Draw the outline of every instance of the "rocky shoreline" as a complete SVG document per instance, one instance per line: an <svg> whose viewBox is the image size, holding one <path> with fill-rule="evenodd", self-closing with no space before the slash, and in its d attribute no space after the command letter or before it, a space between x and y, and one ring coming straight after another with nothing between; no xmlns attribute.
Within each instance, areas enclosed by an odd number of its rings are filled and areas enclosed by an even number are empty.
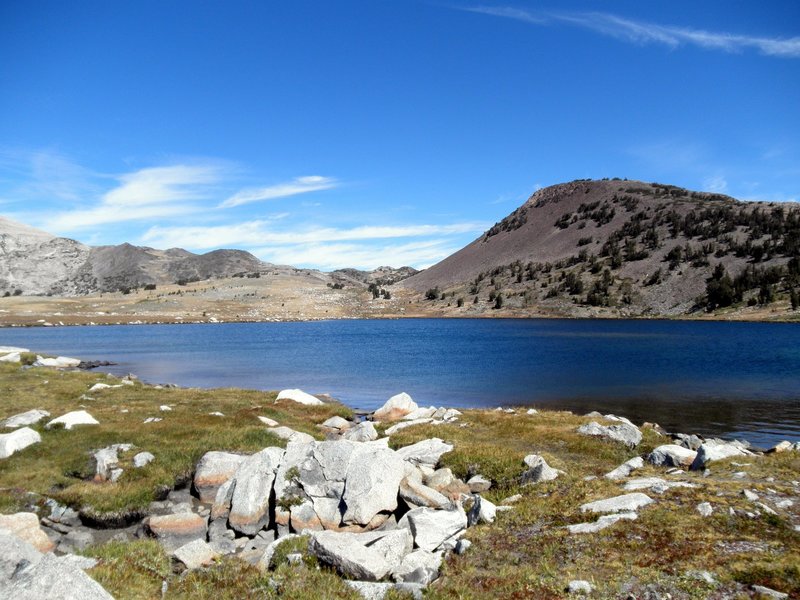
<svg viewBox="0 0 800 600"><path fill-rule="evenodd" d="M467 532L478 525L492 526L500 513L515 511L523 496L517 493L493 503L486 495L499 483L480 471L462 479L440 463L456 446L434 436L397 448L390 447L390 437L413 428L472 427L460 410L420 406L402 392L365 418L333 416L317 424L322 440L265 416L257 416L265 431L285 441L285 446L269 446L251 454L209 447L185 480L166 490L144 510L117 514L72 509L49 498L30 496L31 510L0 516L0 594L9 597L112 597L85 572L99 563L78 554L98 542L156 539L173 560L173 570L185 572L210 568L224 556L236 557L266 574L283 563L320 565L334 570L364 598L381 598L390 590L420 598L426 587L436 582L445 560L471 552ZM717 460L758 460L765 454L800 452L800 442L785 441L766 451L743 442L709 439L689 434L669 434L655 424L635 425L626 418L592 412L575 433L636 452L645 432L664 441L645 454L637 455L601 476L585 476L582 481L605 480L621 485L618 494L576 506L584 520L561 526L571 536L586 536L610 528L624 528L669 490L699 488L703 475L707 477ZM0 459L28 451L52 431L78 429L100 424L87 410L70 411L52 419L48 411L33 409L7 417L0 427L13 432L0 434ZM108 487L159 461L159 449L135 447L120 434L120 440L91 452L91 484ZM527 454L519 464L515 484L525 491L570 475L551 466L541 454ZM790 509L796 502L773 494L760 494L743 486L741 493L749 504L742 517L756 519ZM294 388L280 392L275 400L314 408L327 402ZM79 359L37 357L32 367L58 371L81 368ZM86 393L107 393L137 384L130 375L114 383L95 383ZM515 419L537 419L538 411L498 407L492 412ZM565 583L565 594L592 593L593 583L577 579ZM14 363L27 349L0 347L0 362ZM778 599L788 595L752 586L738 591ZM719 509L709 502L700 502L692 510L706 518ZM169 416L173 408L161 404L154 424ZM658 476L638 477L633 473L645 467L658 470ZM59 595L60 582L70 581L69 596ZM793 513L795 531L800 533L800 517ZM715 581L713 573L703 572L697 576ZM44 422L43 434L32 428ZM218 410L208 414L224 418Z"/></svg>

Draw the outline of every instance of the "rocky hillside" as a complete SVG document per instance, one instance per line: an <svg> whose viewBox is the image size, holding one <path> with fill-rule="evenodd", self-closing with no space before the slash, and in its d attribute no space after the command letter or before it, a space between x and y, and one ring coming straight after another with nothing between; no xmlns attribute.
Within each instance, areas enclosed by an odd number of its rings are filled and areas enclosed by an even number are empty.
<svg viewBox="0 0 800 600"><path fill-rule="evenodd" d="M71 239L61 238L19 223L0 217L0 295L78 295L101 291L117 291L146 285L197 281L214 277L224 277L247 272L256 272L268 266L249 253L237 250L219 250L199 255L181 249L159 250L127 244L112 246L90 247Z"/></svg>
<svg viewBox="0 0 800 600"><path fill-rule="evenodd" d="M370 271L366 271L349 268L334 271L330 274L342 283L363 284L368 285L373 284L377 286L386 286L394 284L418 273L419 271L411 267L406 266L398 268L386 266L381 266L374 270Z"/></svg>
<svg viewBox="0 0 800 600"><path fill-rule="evenodd" d="M669 185L616 179L598 181L580 180L545 188L534 193L524 204L469 245L429 269L403 281L400 285L423 294L432 305L450 306L468 314L492 310L543 311L566 315L679 315L721 306L767 304L781 297L796 303L800 268L800 207L795 203L741 202L724 195L696 192Z"/></svg>

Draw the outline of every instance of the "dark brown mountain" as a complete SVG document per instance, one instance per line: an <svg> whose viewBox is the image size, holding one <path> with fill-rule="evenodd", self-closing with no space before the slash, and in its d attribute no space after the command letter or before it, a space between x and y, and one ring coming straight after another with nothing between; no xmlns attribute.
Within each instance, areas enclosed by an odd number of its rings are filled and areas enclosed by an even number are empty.
<svg viewBox="0 0 800 600"><path fill-rule="evenodd" d="M541 312L569 315L679 315L725 305L763 303L792 296L800 278L800 208L797 203L742 202L723 195L691 191L670 185L613 179L599 181L581 180L542 189L533 194L524 204L469 245L430 268L398 284L426 295L433 306L463 304L459 309L462 313L483 312L501 304L502 310Z"/></svg>

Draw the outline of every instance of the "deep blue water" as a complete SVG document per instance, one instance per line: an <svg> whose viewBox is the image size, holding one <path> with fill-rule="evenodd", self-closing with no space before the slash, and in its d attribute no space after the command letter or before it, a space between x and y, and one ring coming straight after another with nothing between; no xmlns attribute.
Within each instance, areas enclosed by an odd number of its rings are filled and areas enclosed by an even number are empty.
<svg viewBox="0 0 800 600"><path fill-rule="evenodd" d="M800 326L789 324L653 321L525 320L412 320L408 319L244 324L162 325L0 329L0 345L21 345L41 352L79 357L85 360L112 360L120 364L106 370L119 374L134 372L147 382L203 387L238 387L271 390L297 386L311 393L328 393L355 408L374 409L398 391L408 391L418 403L464 407L507 405L526 405L582 411L597 410L624 415L637 422L654 421L671 430L740 437L762 445L783 439L800 440Z"/></svg>

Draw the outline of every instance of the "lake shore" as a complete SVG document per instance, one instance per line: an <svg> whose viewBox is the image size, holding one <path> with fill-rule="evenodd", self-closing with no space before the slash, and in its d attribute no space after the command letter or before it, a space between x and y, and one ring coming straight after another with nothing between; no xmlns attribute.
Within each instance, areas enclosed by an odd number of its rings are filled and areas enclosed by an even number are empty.
<svg viewBox="0 0 800 600"><path fill-rule="evenodd" d="M450 422L375 421L376 432L394 452L436 438L451 448L434 460L463 483L479 475L487 482L479 493L488 506L509 507L466 529L462 536L472 544L463 554L448 552L424 597L565 597L568 586L586 581L596 598L671 594L673 598L760 597L759 585L794 595L800 593L800 577L796 570L800 553L800 451L728 456L692 470L677 451L674 464L658 463L656 450L681 441L662 435L656 426L630 426L615 417L510 408L462 411ZM30 426L42 440L0 461L0 513L34 512L59 545L70 532L90 532L94 541L79 552L99 561L87 573L117 598L161 596L215 598L252 596L303 598L359 597L314 549L313 534L298 538L263 570L246 559L265 553L254 537L235 533L242 547L201 567L173 575L170 552L156 534L137 525L148 515L158 515L188 501L190 513L206 520L212 506L189 494L199 458L211 450L249 454L268 447L284 448L288 442L270 429L274 423L317 440L338 438L343 432L318 426L338 416L337 427L351 428L356 422L351 410L335 402L312 407L276 397L275 393L230 389L165 388L97 373L0 364L0 417L33 409L47 410L51 417ZM593 502L628 494L646 495L650 502L612 525L580 508ZM111 444L132 444L131 451L121 451L115 467L123 471L115 482L99 476L94 452ZM46 420L76 410L86 410L99 424L75 426L72 430L46 428ZM81 522L58 527L46 497L76 510ZM593 426L642 435L639 441L583 434ZM526 480L531 454L541 458L549 477ZM146 451L155 457L149 465L136 469L132 457ZM92 523L111 523L128 514L111 529L98 530ZM624 463L626 474L609 475ZM390 429L399 422L413 423L399 430ZM594 531L594 522L610 524Z"/></svg>

